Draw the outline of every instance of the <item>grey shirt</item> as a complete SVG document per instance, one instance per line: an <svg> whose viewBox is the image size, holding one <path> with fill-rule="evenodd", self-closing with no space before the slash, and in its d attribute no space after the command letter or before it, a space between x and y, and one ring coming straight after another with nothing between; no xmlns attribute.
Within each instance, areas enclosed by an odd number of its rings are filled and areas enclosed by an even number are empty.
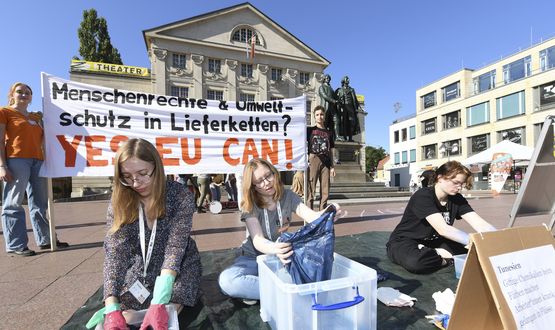
<svg viewBox="0 0 555 330"><path fill-rule="evenodd" d="M280 223L277 208L273 210L267 210L270 230L270 233L267 232L266 224L265 223L264 210L255 205L251 213L243 212L240 219L244 222L248 218L254 217L257 218L262 230L264 237L274 242L279 236L279 227ZM282 197L280 200L280 204L282 215L282 219L284 226L291 221L291 215L302 201L299 196L288 189L285 189ZM249 256L254 257L263 254L255 249L251 236L249 235L243 243L241 247L243 256Z"/></svg>

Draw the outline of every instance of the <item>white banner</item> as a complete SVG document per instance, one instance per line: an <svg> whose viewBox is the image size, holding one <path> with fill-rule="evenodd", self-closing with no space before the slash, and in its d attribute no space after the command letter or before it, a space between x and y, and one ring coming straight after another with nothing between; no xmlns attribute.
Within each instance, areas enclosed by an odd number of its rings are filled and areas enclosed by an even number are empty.
<svg viewBox="0 0 555 330"><path fill-rule="evenodd" d="M47 177L82 176L113 176L113 158L120 144L131 138L143 138L154 144L160 153L167 174L194 173L224 173L241 172L244 166L250 159L258 157L267 159L280 170L301 170L307 167L305 146L306 142L306 105L305 96L285 100L248 102L236 101L222 101L175 97L103 87L65 80L42 72L42 85L46 158L40 174Z"/></svg>

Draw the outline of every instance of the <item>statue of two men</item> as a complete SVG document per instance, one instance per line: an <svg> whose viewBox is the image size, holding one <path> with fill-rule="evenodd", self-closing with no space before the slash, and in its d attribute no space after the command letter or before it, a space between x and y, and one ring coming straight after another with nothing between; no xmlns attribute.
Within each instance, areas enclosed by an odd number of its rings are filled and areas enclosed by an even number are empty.
<svg viewBox="0 0 555 330"><path fill-rule="evenodd" d="M358 119L357 112L360 106L356 96L355 90L349 86L349 79L346 75L342 80L342 86L334 92L330 84L331 76L327 74L324 77L323 82L319 90L319 94L321 99L321 105L326 109L325 127L333 132L334 139L341 141L346 141L353 142L353 135L360 134L360 127Z"/></svg>

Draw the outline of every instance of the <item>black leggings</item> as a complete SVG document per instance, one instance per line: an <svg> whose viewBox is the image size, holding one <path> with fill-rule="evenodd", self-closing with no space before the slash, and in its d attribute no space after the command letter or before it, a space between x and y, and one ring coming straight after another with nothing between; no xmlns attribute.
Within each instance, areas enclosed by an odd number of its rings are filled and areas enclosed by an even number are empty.
<svg viewBox="0 0 555 330"><path fill-rule="evenodd" d="M434 272L442 267L443 259L435 250L437 248L442 248L454 255L467 253L468 251L463 244L444 238L440 238L435 240L424 241L420 241L404 238L390 241L387 244L387 253L390 260L395 263L400 265L410 272L420 274L426 274ZM421 249L417 248L420 243L425 246Z"/></svg>

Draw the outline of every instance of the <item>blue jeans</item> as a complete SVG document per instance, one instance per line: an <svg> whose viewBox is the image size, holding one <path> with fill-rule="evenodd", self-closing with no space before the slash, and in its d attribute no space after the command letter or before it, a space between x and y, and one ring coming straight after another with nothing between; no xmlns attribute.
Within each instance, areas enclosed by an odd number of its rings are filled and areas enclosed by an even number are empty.
<svg viewBox="0 0 555 330"><path fill-rule="evenodd" d="M258 272L258 266L255 257L239 256L230 267L226 268L219 276L219 285L221 289L226 295L237 298L253 299L258 300L260 299Z"/></svg>
<svg viewBox="0 0 555 330"><path fill-rule="evenodd" d="M37 176L43 161L30 158L7 158L7 164L8 168L12 175L13 179L9 182L3 182L3 194L2 223L3 230L7 251L21 250L27 248L28 240L26 225L25 212L22 206L25 192L27 192L30 218L34 233L34 237L37 245L44 245L50 243L49 227L49 222L46 217L46 213L48 200L47 183L47 178Z"/></svg>

